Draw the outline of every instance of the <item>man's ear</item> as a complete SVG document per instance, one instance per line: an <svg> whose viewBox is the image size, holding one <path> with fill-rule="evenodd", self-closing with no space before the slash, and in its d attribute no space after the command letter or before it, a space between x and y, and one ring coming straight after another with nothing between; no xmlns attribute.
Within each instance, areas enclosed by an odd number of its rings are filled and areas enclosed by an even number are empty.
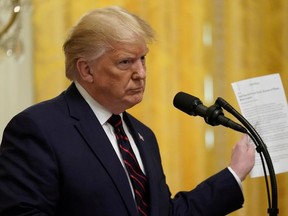
<svg viewBox="0 0 288 216"><path fill-rule="evenodd" d="M80 78L84 81L91 83L92 83L94 78L93 77L92 71L90 66L87 60L83 58L79 58L76 63Z"/></svg>

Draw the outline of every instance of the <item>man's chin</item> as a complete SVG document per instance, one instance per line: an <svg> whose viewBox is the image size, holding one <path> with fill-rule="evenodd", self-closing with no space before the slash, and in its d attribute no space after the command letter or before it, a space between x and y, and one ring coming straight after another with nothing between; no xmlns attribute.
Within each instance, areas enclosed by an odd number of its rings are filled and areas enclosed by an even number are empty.
<svg viewBox="0 0 288 216"><path fill-rule="evenodd" d="M130 108L141 102L143 98L143 94L136 96L135 95L129 100Z"/></svg>

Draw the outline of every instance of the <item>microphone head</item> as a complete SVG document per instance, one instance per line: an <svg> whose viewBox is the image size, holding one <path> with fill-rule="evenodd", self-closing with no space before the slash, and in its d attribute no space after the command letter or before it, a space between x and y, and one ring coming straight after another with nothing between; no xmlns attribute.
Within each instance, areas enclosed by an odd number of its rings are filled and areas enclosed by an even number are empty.
<svg viewBox="0 0 288 216"><path fill-rule="evenodd" d="M188 115L192 115L195 116L199 114L195 112L198 105L202 104L202 103L199 98L193 96L183 92L178 92L175 96L173 100L173 105L180 110L188 114Z"/></svg>

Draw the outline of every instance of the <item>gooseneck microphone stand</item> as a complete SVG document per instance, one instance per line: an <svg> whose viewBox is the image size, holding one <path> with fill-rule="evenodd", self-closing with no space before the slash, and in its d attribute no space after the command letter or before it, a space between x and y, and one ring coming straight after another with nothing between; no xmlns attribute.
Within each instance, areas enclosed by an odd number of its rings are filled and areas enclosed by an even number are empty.
<svg viewBox="0 0 288 216"><path fill-rule="evenodd" d="M217 117L217 113L222 113L222 111L221 107L231 114L236 118L245 126L246 132L253 141L256 146L256 151L259 153L261 160L264 172L265 179L267 191L268 201L268 209L267 211L270 216L277 216L279 212L278 206L278 202L277 185L276 177L272 161L266 146L265 144L257 132L245 118L227 102L222 98L220 97L219 96L215 102L215 104L210 107L216 115L211 114L211 116ZM269 172L271 188L269 186L265 163L266 161L267 168ZM271 194L270 195L270 190L271 190Z"/></svg>

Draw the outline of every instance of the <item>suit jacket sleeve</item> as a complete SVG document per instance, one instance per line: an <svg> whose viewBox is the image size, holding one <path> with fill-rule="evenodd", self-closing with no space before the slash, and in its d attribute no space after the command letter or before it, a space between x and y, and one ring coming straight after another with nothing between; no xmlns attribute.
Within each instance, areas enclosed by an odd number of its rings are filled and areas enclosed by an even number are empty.
<svg viewBox="0 0 288 216"><path fill-rule="evenodd" d="M204 181L200 184L194 189L188 192L180 192L176 194L174 198L171 202L171 208L170 215L182 215L217 216L226 215L242 207L244 200L242 192L237 182L234 177L227 168Z"/></svg>
<svg viewBox="0 0 288 216"><path fill-rule="evenodd" d="M14 216L31 215L43 216L54 215L54 212L59 192L56 169L56 161L51 150L48 145L45 144L43 131L32 122L26 115L19 115L11 121L5 130L1 146L0 157L0 215Z"/></svg>

